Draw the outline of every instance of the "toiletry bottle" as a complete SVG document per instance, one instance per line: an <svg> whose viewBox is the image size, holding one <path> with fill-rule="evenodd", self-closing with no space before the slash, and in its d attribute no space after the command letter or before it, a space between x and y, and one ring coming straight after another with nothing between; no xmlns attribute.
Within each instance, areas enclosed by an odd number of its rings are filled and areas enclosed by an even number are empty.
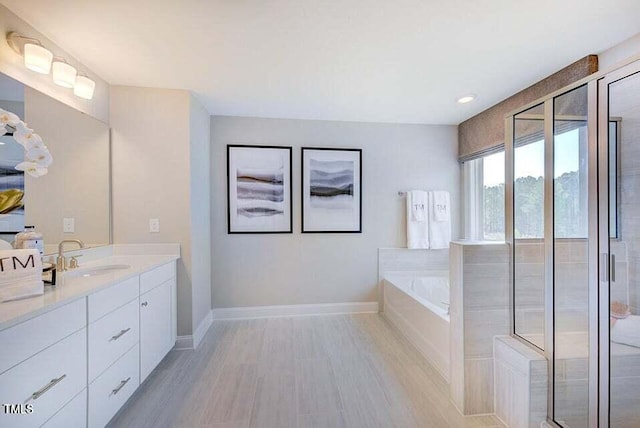
<svg viewBox="0 0 640 428"><path fill-rule="evenodd" d="M37 249L42 257L44 254L44 247L43 234L35 230L35 226L26 226L25 231L21 233L16 236L16 248L27 249Z"/></svg>
<svg viewBox="0 0 640 428"><path fill-rule="evenodd" d="M14 239L13 246L16 249L22 249L23 247L23 243L26 238L35 228L35 226L25 226L23 231L16 234Z"/></svg>

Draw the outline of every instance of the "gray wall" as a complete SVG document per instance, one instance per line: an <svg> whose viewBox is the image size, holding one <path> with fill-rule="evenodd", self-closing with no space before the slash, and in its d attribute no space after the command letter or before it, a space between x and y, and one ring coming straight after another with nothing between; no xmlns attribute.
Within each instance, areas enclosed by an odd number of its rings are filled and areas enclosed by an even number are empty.
<svg viewBox="0 0 640 428"><path fill-rule="evenodd" d="M457 130L455 126L408 125L225 117L211 118L211 157L212 275L212 303L214 308L274 305L377 301L377 248L382 247L405 247L405 200L397 195L397 191L415 188L448 190L452 196L453 238L458 237L460 172L457 157ZM255 144L293 146L293 205L294 233L274 235L227 235L226 170L226 144ZM300 146L350 147L363 149L363 234L300 234Z"/></svg>
<svg viewBox="0 0 640 428"><path fill-rule="evenodd" d="M177 273L178 335L190 335L209 310L210 271L209 262L210 241L208 230L209 185L208 136L209 116L188 91L112 86L110 100L112 134L113 178L113 229L114 243L181 243L181 253ZM160 218L160 233L149 233L149 218ZM199 304L193 308L194 300Z"/></svg>
<svg viewBox="0 0 640 428"><path fill-rule="evenodd" d="M211 309L211 265L210 188L210 115L198 101L191 94L190 99L190 186L191 244L193 248L192 257L192 319L193 331L195 331Z"/></svg>

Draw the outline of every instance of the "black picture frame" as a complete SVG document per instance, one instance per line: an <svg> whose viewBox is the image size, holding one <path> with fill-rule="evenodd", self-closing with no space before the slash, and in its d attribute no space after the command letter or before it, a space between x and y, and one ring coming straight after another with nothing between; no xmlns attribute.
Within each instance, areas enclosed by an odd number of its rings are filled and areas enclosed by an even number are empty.
<svg viewBox="0 0 640 428"><path fill-rule="evenodd" d="M301 233L362 233L362 191L363 187L362 182L363 172L362 149L352 148L320 147L301 147ZM306 177L306 173L310 173L310 168L306 168L306 160L305 155L315 151L322 154L335 154L335 160L341 160L338 154L347 153L352 156L345 156L346 160L357 160L357 173L354 169L353 181L353 188L355 202L354 208L357 208L357 224L352 227L339 227L339 228L328 226L325 228L307 224L310 216L308 212L306 217L307 208L311 210L312 203L307 204L307 199L311 200L311 191L310 178ZM306 183L307 179L309 183L308 189Z"/></svg>
<svg viewBox="0 0 640 428"><path fill-rule="evenodd" d="M292 166L293 150L291 146L257 145L229 144L227 147L227 234L289 234L293 233L293 193ZM283 172L283 199L285 219L280 222L282 226L272 228L261 226L257 220L255 228L250 226L251 220L244 221L245 225L241 226L237 225L239 216L232 217L232 206L236 208L237 213L238 198L232 199L235 194L237 197L237 174L235 180L231 173L233 168L232 161L233 154L235 150L240 151L256 151L252 156L259 157L262 151L271 151L273 156L273 150L282 150L288 158L283 164L286 168ZM232 186L235 182L236 188L234 193ZM259 162L253 161L256 166ZM287 189L287 179L288 181L288 192ZM288 174L286 170L288 167Z"/></svg>

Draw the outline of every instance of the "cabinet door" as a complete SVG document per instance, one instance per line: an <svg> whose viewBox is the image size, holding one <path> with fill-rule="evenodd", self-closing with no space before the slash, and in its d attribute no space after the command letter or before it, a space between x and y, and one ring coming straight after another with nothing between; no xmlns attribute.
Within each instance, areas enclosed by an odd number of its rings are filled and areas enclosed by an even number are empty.
<svg viewBox="0 0 640 428"><path fill-rule="evenodd" d="M144 381L149 374L169 351L173 347L172 338L172 310L171 306L172 298L171 293L172 289L171 285L173 281L168 281L140 296L140 365L141 373L140 382Z"/></svg>

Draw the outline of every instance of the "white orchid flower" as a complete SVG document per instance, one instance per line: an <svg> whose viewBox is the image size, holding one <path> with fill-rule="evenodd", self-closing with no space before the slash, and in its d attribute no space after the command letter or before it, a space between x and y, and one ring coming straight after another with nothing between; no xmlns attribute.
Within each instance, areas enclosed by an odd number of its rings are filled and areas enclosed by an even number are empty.
<svg viewBox="0 0 640 428"><path fill-rule="evenodd" d="M14 127L16 127L21 121L18 116L13 113L0 108L0 123L4 126L8 125Z"/></svg>
<svg viewBox="0 0 640 428"><path fill-rule="evenodd" d="M40 166L44 167L48 167L52 162L52 157L49 151L44 147L42 148L33 148L27 151L25 156L27 160L35 163Z"/></svg>
<svg viewBox="0 0 640 428"><path fill-rule="evenodd" d="M38 165L37 163L30 161L26 161L16 165L15 170L23 171L33 177L40 177L47 174L48 170L46 167Z"/></svg>
<svg viewBox="0 0 640 428"><path fill-rule="evenodd" d="M38 134L34 133L32 133L30 138L27 139L25 147L27 151L34 149L37 149L48 150L44 143L42 139Z"/></svg>
<svg viewBox="0 0 640 428"><path fill-rule="evenodd" d="M20 144L28 150L31 147L36 147L40 144L42 144L42 140L40 136L34 133L32 129L28 128L24 122L19 122L16 126L16 130L14 133L14 139Z"/></svg>

